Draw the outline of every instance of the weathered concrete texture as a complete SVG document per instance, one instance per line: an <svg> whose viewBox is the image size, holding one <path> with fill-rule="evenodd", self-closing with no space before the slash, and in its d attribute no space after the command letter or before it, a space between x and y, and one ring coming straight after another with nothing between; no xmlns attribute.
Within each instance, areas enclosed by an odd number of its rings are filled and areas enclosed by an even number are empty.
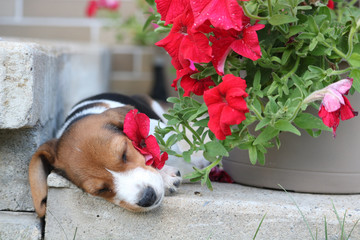
<svg viewBox="0 0 360 240"><path fill-rule="evenodd" d="M110 59L109 51L104 47L98 45L58 43L48 42L24 41L20 42L12 41L0 41L0 104L1 108L0 115L0 129L16 129L24 127L34 127L39 121L43 124L56 115L61 110L66 109L77 101L86 96L108 90Z"/></svg>
<svg viewBox="0 0 360 240"><path fill-rule="evenodd" d="M0 240L41 240L41 224L39 219L37 218L35 213L17 212L0 212Z"/></svg>
<svg viewBox="0 0 360 240"><path fill-rule="evenodd" d="M62 65L63 57L58 58L53 48L43 46L35 43L13 42L2 41L0 44L0 105L2 110L0 114L0 128L5 129L16 129L24 127L31 127L36 126L37 122L46 123L58 110L56 98L56 92L59 88L58 65Z"/></svg>
<svg viewBox="0 0 360 240"><path fill-rule="evenodd" d="M45 239L72 239L76 232L76 239L252 239L262 218L266 214L265 218L256 239L312 239L305 223L289 195L281 191L266 190L233 184L224 184L214 183L214 191L212 192L197 184L184 184L176 195L165 198L162 206L157 210L147 213L131 213L100 198L90 196L72 185L61 179L56 180L57 176L51 176L49 183L48 209L46 217ZM341 218L347 209L345 228L347 234L360 216L360 195L337 196L290 193L297 203L307 219L315 237L317 227L319 239L324 239L324 216L328 224L327 228L329 239L339 239L341 234L339 225L332 208L332 200ZM354 229L351 239L360 239L360 225Z"/></svg>
<svg viewBox="0 0 360 240"><path fill-rule="evenodd" d="M0 183L0 210L23 211L34 211L32 203L28 181L28 165L31 157L39 145L52 138L64 118L64 109L68 109L77 101L92 94L99 93L107 90L109 79L110 56L108 50L104 47L96 45L44 42L10 40L12 41L0 41Z"/></svg>
<svg viewBox="0 0 360 240"><path fill-rule="evenodd" d="M12 130L4 129L0 129L0 182L2 183L0 187L0 210L25 211L30 211L34 210L32 202L28 180L28 167L31 156L36 150L39 145L51 137L53 134L52 128L45 126L38 126L34 128Z"/></svg>

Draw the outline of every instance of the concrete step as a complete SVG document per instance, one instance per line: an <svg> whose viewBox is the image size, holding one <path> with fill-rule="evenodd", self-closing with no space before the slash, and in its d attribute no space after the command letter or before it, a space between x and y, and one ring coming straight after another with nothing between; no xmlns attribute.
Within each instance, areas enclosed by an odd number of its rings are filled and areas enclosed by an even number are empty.
<svg viewBox="0 0 360 240"><path fill-rule="evenodd" d="M0 239L41 239L41 231L32 230L40 228L34 213L20 213L34 211L28 180L28 167L31 156L35 152L39 145L53 137L56 130L62 122L66 111L77 101L92 94L106 91L109 81L110 56L107 47L95 45L58 42L47 42L32 40L0 39L0 46L0 191ZM25 221L27 225L22 225ZM29 220L30 216L33 220Z"/></svg>
<svg viewBox="0 0 360 240"><path fill-rule="evenodd" d="M4 211L0 211L0 239L3 240L41 240L41 226L40 219L38 219L35 213L27 212L18 212Z"/></svg>
<svg viewBox="0 0 360 240"><path fill-rule="evenodd" d="M252 239L262 218L266 214L265 218L257 235L256 239L311 239L311 236L301 215L291 198L295 200L306 218L315 238L316 230L319 239L325 239L325 229L324 218L326 216L328 239L340 239L341 235L339 223L333 209L332 201L341 219L346 211L345 230L347 235L360 217L360 195L321 195L297 193L286 193L282 191L262 189L233 184L213 183L214 191L212 192L199 184L183 184L177 194L167 197L159 209L146 213L132 213L102 199L88 195L66 180L52 172L48 179L49 190L45 232L45 239L77 239L235 239ZM350 239L360 239L360 224L354 230Z"/></svg>

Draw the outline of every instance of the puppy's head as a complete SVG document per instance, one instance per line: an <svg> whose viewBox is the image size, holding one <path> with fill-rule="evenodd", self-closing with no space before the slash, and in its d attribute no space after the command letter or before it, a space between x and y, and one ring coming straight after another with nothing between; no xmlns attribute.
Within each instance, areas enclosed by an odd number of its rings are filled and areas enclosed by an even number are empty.
<svg viewBox="0 0 360 240"><path fill-rule="evenodd" d="M89 194L102 197L126 209L134 211L147 211L160 205L164 195L163 181L157 170L145 164L145 158L133 146L131 141L123 133L123 123L126 113L132 108L128 106L108 110L101 114L88 116L72 124L59 139L54 139L42 145L32 157L29 168L29 177L32 195L35 209L40 217L45 216L47 189L46 178L52 168Z"/></svg>

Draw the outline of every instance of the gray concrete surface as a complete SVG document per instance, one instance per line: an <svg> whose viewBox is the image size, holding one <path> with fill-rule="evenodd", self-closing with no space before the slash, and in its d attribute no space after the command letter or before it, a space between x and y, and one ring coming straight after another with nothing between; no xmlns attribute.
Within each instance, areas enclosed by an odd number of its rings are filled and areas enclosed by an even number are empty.
<svg viewBox="0 0 360 240"><path fill-rule="evenodd" d="M0 239L37 239L41 237L41 231L30 230L39 228L37 219L31 214L34 221L28 221L29 217L27 212L34 211L28 181L28 165L32 155L39 145L52 138L62 122L68 109L79 100L90 95L108 90L109 80L110 56L107 48L97 45L36 41L38 40L25 40L7 39L0 41L0 183ZM8 221L8 217L3 220L4 210L8 216L13 211L15 215ZM29 225L23 226L24 221Z"/></svg>
<svg viewBox="0 0 360 240"><path fill-rule="evenodd" d="M40 220L37 218L35 213L21 212L0 212L0 240L41 240L41 227Z"/></svg>
<svg viewBox="0 0 360 240"><path fill-rule="evenodd" d="M281 191L268 190L233 184L226 184L214 183L214 192L210 191L198 184L183 184L178 193L165 199L161 207L154 211L146 213L131 213L100 198L91 196L76 187L59 176L52 174L48 181L49 185L48 208L46 218L45 239L73 239L74 235L78 239L252 239L262 218L266 214L265 219L260 229L256 239L312 239L305 223L289 195ZM315 238L317 228L319 239L324 239L324 216L328 224L327 228L329 239L340 239L341 233L340 228L332 207L332 201L341 218L346 213L345 229L347 234L360 216L360 195L322 195L290 193L297 203L308 221ZM360 239L360 225L354 229L351 239Z"/></svg>

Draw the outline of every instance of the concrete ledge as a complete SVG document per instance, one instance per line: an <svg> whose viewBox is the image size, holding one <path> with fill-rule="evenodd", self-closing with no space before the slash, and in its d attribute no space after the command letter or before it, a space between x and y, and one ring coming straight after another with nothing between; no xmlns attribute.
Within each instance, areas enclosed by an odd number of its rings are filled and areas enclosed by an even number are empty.
<svg viewBox="0 0 360 240"><path fill-rule="evenodd" d="M21 212L0 212L0 239L27 240L41 240L41 227L40 220L37 218L35 213Z"/></svg>
<svg viewBox="0 0 360 240"><path fill-rule="evenodd" d="M108 90L109 83L110 55L108 48L98 45L93 45L87 44L83 45L71 43L57 42L48 42L32 40L10 40L8 41L0 41L0 104L1 108L0 115L0 129L16 129L24 127L34 127L39 121L43 124L56 115L61 110L67 110L76 102L85 97Z"/></svg>
<svg viewBox="0 0 360 240"><path fill-rule="evenodd" d="M7 39L6 41L0 41L0 184L0 210L13 211L34 211L28 181L28 165L31 157L39 145L52 138L64 119L64 112L81 99L108 90L109 79L110 57L107 47L98 45L68 43L64 42L49 42L34 40Z"/></svg>
<svg viewBox="0 0 360 240"><path fill-rule="evenodd" d="M88 195L70 183L55 174L51 174L49 180L48 210L46 216L45 239L72 239L76 231L76 239L252 239L261 220L265 213L267 214L256 239L312 239L300 214L288 195L284 192L254 188L235 184L226 184L214 183L214 192L210 191L198 184L184 184L176 195L165 198L162 206L157 210L147 213L132 213L124 210L102 199ZM338 222L332 208L332 200L340 216L343 217L345 210L347 210L345 227L347 234L360 216L359 195L322 195L291 193L308 220L314 236L317 228L320 239L324 239L324 215L327 218L329 239L338 239L340 234ZM360 226L356 226L351 239L360 239Z"/></svg>

